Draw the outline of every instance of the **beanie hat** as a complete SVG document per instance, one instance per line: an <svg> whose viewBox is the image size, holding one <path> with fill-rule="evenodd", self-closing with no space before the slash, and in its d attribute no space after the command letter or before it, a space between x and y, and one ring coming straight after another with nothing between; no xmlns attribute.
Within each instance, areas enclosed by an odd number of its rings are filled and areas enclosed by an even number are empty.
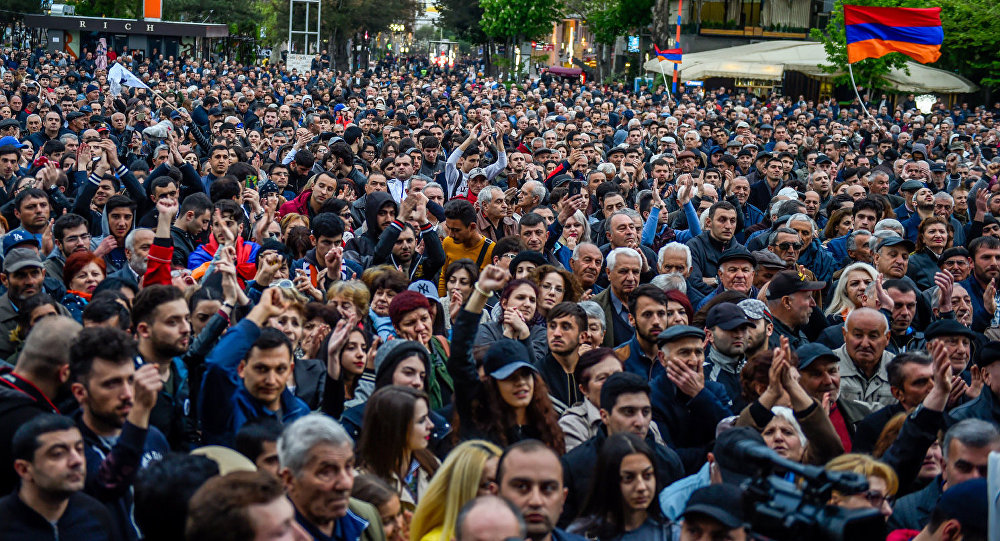
<svg viewBox="0 0 1000 541"><path fill-rule="evenodd" d="M429 377L431 373L428 350L421 344L415 341L395 339L383 343L377 350L374 361L375 375L375 389L392 384L392 376L400 361L413 355L419 356L424 364L425 372Z"/></svg>
<svg viewBox="0 0 1000 541"><path fill-rule="evenodd" d="M395 295L389 305L388 310L390 319L394 327L397 327L399 323L406 314L414 310L421 308L430 310L429 300L424 296L415 291L406 290Z"/></svg>

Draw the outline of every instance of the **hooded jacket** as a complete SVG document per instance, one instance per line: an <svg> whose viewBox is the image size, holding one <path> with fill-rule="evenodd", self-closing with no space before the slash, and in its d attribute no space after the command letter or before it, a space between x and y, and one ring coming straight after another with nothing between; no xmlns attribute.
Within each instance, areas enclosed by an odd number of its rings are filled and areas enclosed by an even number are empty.
<svg viewBox="0 0 1000 541"><path fill-rule="evenodd" d="M345 256L360 262L365 263L374 257L377 244L382 231L378 224L377 216L379 211L387 205L392 205L398 216L398 205L387 192L374 192L365 196L365 222L364 231L357 231L353 239L347 242L345 249ZM347 255L348 251L352 254Z"/></svg>

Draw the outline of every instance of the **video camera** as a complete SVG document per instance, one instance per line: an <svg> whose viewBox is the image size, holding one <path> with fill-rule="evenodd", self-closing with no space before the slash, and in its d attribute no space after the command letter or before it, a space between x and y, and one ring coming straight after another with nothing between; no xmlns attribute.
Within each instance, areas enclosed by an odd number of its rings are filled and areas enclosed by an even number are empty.
<svg viewBox="0 0 1000 541"><path fill-rule="evenodd" d="M833 489L848 494L855 494L868 490L868 481L864 476L851 472L832 472L818 466L803 465L784 458L759 442L743 440L734 443L731 451L745 467L743 473L753 476L742 484L745 516L755 539L766 540L853 541L881 541L885 540L886 524L883 516L875 509L847 509L828 505ZM798 486L775 472L792 474L801 482Z"/></svg>

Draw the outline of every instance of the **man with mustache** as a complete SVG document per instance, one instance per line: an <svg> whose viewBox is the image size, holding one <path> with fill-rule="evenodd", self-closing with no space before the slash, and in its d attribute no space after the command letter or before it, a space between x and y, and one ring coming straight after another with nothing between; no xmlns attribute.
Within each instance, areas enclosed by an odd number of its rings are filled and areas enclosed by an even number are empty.
<svg viewBox="0 0 1000 541"><path fill-rule="evenodd" d="M730 290L738 291L744 294L749 298L755 298L759 291L754 285L755 271L757 260L744 246L735 246L724 251L719 259L719 264L717 273L719 284L710 294L706 296L695 306L696 310L700 309L719 293Z"/></svg>
<svg viewBox="0 0 1000 541"><path fill-rule="evenodd" d="M841 392L842 397L867 409L869 413L895 402L886 370L886 365L895 356L886 350L889 338L889 324L882 312L869 308L863 307L854 309L848 316L843 332L845 344L834 351L840 360Z"/></svg>
<svg viewBox="0 0 1000 541"><path fill-rule="evenodd" d="M584 291L589 291L595 295L599 294L604 289L595 283L599 278L602 266L604 261L604 257L599 247L595 244L588 242L582 242L574 248L570 261L570 269L579 282Z"/></svg>
<svg viewBox="0 0 1000 541"><path fill-rule="evenodd" d="M740 382L740 370L747 359L745 354L748 343L750 330L756 325L748 319L743 309L732 303L718 303L708 312L705 325L708 341L711 346L706 356L705 374L707 379L722 384L733 401L735 411L741 411L746 404L742 397L743 393Z"/></svg>
<svg viewBox="0 0 1000 541"><path fill-rule="evenodd" d="M957 284L962 286L970 295L973 309L972 329L977 332L984 332L988 327L996 309L995 299L997 288L996 280L1000 272L1000 239L990 236L985 236L974 239L967 248L972 258L972 275Z"/></svg>
<svg viewBox="0 0 1000 541"><path fill-rule="evenodd" d="M607 256L607 272L610 284L609 288L595 296L592 300L602 306L608 323L603 343L603 347L615 347L625 343L634 336L634 329L629 323L630 314L627 304L632 293L639 286L642 263L642 259L639 252L631 248L622 247L612 250Z"/></svg>

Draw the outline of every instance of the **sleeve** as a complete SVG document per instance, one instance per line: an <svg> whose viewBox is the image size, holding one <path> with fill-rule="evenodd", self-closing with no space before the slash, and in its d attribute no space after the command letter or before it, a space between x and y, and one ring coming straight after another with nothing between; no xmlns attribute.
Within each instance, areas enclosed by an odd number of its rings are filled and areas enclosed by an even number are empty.
<svg viewBox="0 0 1000 541"><path fill-rule="evenodd" d="M122 183L130 197L138 203L139 208L137 212L142 215L152 207L151 202L147 196L146 192L142 185L130 170L122 164L116 172L117 176L121 179Z"/></svg>
<svg viewBox="0 0 1000 541"><path fill-rule="evenodd" d="M898 474L901 487L912 486L918 475L925 457L927 450L937 438L938 431L945 428L944 413L927 409L920 405L905 420L896 439L880 459L890 465Z"/></svg>
<svg viewBox="0 0 1000 541"><path fill-rule="evenodd" d="M446 187L448 192L446 196L450 198L454 196L459 183L461 179L461 175L457 168L457 163L464 153L464 151L460 148L456 148L449 156L445 165L444 174L447 185Z"/></svg>
<svg viewBox="0 0 1000 541"><path fill-rule="evenodd" d="M96 475L86 475L85 492L101 501L106 503L115 501L126 495L131 489L137 473L140 469L142 456L148 429L139 428L126 421L117 441L108 454L99 462Z"/></svg>
<svg viewBox="0 0 1000 541"><path fill-rule="evenodd" d="M700 221L694 208L693 204L690 201L685 204L683 210L687 220L688 230L676 231L676 233L678 242L685 242L701 234L702 231Z"/></svg>
<svg viewBox="0 0 1000 541"><path fill-rule="evenodd" d="M85 217L89 216L90 206L91 201L99 186L101 178L92 172L81 185L80 190L74 203L72 208L72 212Z"/></svg>
<svg viewBox="0 0 1000 541"><path fill-rule="evenodd" d="M143 287L155 284L168 285L172 285L171 264L174 249L173 245L172 238L154 238L154 242L150 247L147 260L148 260L147 269L143 277Z"/></svg>
<svg viewBox="0 0 1000 541"><path fill-rule="evenodd" d="M203 380L199 402L201 408L200 415L204 431L209 434L221 434L227 432L229 419L232 412L231 399L241 382L237 372L237 367L262 331L252 320L244 319L226 333L209 353L205 361L206 370Z"/></svg>
<svg viewBox="0 0 1000 541"><path fill-rule="evenodd" d="M487 180L492 180L504 170L508 162L507 154L502 143L498 147L498 158L496 162L486 167L485 171L487 175Z"/></svg>
<svg viewBox="0 0 1000 541"><path fill-rule="evenodd" d="M211 143L199 127L192 121L189 125L189 133L194 135L194 137L199 147L203 153L208 154L211 148Z"/></svg>
<svg viewBox="0 0 1000 541"><path fill-rule="evenodd" d="M413 279L425 279L433 281L443 267L446 258L440 236L429 222L422 227L420 233L421 237L424 241L424 260L420 265L419 275Z"/></svg>
<svg viewBox="0 0 1000 541"><path fill-rule="evenodd" d="M808 448L807 457L802 461L818 465L823 465L831 459L844 453L843 443L837 434L835 428L827 415L814 398L812 405L800 412L794 412L808 441Z"/></svg>
<svg viewBox="0 0 1000 541"><path fill-rule="evenodd" d="M405 226L400 220L395 220L386 227L381 234L375 247L372 264L377 265L390 262L393 247L395 243Z"/></svg>
<svg viewBox="0 0 1000 541"><path fill-rule="evenodd" d="M641 244L652 247L656 232L656 228L659 219L660 209L658 206L652 206L649 214L641 232Z"/></svg>
<svg viewBox="0 0 1000 541"><path fill-rule="evenodd" d="M453 380L455 392L455 408L463 425L470 426L474 422L473 417L472 403L479 397L482 391L482 384L479 378L477 368L471 354L472 345L475 337L475 331L479 323L480 314L470 312L463 308L459 313L453 326L453 340L451 344L451 354L447 362L447 369Z"/></svg>

